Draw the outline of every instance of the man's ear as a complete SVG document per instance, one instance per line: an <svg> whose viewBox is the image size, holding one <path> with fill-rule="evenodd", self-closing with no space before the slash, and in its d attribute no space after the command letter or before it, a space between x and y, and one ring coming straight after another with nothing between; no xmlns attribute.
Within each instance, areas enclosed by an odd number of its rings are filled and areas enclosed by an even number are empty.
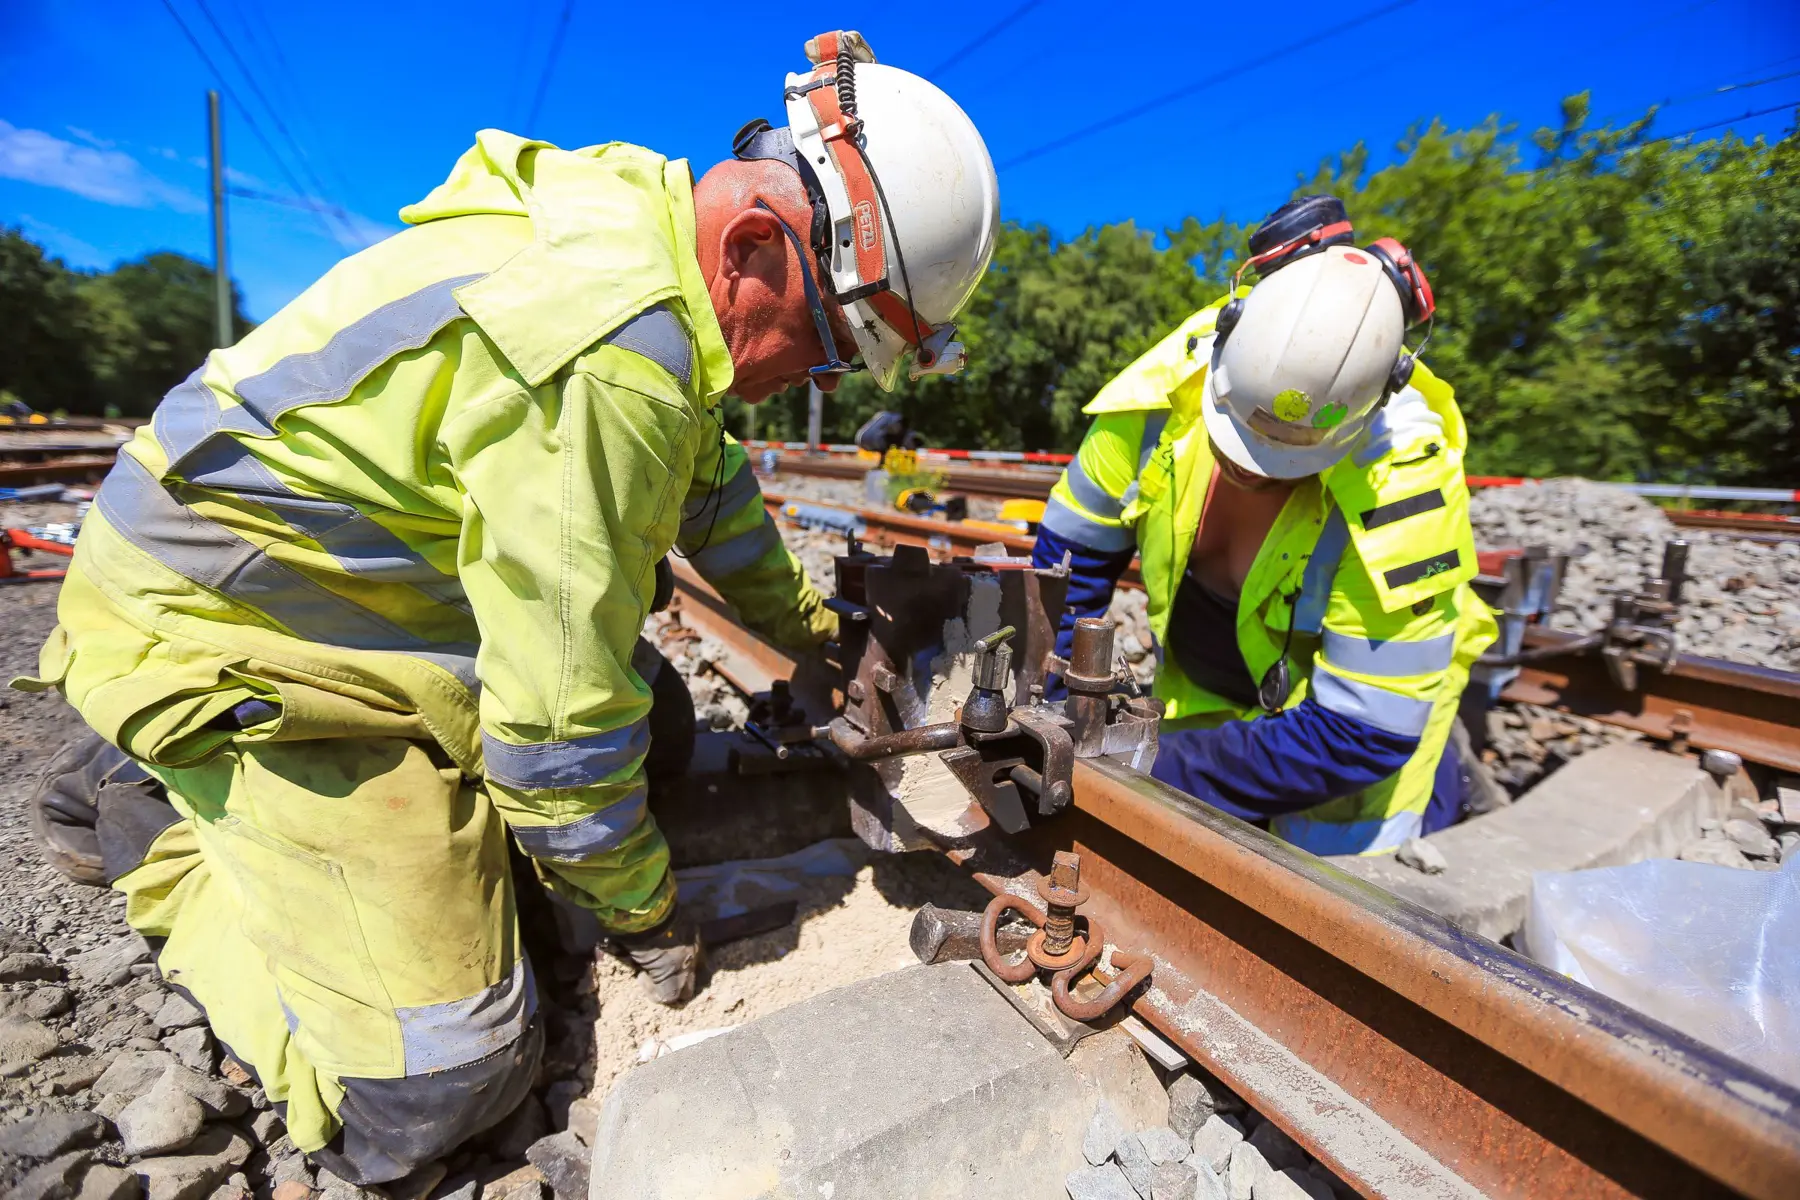
<svg viewBox="0 0 1800 1200"><path fill-rule="evenodd" d="M719 252L720 274L727 278L735 279L747 275L773 275L777 273L775 259L785 260L785 236L777 217L765 209L753 207L741 211L730 220L721 232Z"/></svg>

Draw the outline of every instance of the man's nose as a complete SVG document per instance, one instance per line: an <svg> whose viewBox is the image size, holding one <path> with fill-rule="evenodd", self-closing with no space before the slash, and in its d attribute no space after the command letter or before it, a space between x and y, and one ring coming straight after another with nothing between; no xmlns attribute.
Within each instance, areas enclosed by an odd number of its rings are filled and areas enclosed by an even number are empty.
<svg viewBox="0 0 1800 1200"><path fill-rule="evenodd" d="M812 378L822 392L830 393L836 391L842 377L837 375L820 375Z"/></svg>

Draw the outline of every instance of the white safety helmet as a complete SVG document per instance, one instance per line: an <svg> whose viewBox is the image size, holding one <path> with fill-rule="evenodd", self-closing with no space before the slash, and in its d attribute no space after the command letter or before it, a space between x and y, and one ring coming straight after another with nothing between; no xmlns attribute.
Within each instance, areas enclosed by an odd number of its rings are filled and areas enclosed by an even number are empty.
<svg viewBox="0 0 1800 1200"><path fill-rule="evenodd" d="M810 275L817 268L825 290L846 312L864 363L882 390L892 390L908 357L911 377L958 372L966 361L952 321L968 301L992 257L999 224L998 181L984 142L966 114L938 87L909 72L878 64L859 33L837 30L806 42L812 71L788 75L784 101L789 126L777 130L762 120L750 122L733 139L737 158L782 160L799 173L812 200L811 265L800 235L787 230L809 271L806 288L829 360L815 375L851 370L838 354Z"/></svg>
<svg viewBox="0 0 1800 1200"><path fill-rule="evenodd" d="M1260 266L1265 274L1246 296L1231 300L1219 316L1203 395L1203 418L1208 435L1219 452L1241 469L1275 479L1295 479L1321 473L1350 453L1387 400L1406 386L1414 365L1403 344L1407 327L1430 318L1435 304L1423 272L1400 243L1385 238L1364 249L1348 245L1348 221L1320 227L1252 258L1245 266Z"/></svg>

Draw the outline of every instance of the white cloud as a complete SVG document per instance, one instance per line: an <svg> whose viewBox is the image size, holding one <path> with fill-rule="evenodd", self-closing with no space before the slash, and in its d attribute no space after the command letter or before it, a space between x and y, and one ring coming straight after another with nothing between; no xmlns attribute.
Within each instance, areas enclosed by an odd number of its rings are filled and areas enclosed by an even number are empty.
<svg viewBox="0 0 1800 1200"><path fill-rule="evenodd" d="M202 197L152 175L128 153L75 144L42 131L20 128L0 119L0 176L68 191L102 203L133 208L167 207L187 214L207 211Z"/></svg>
<svg viewBox="0 0 1800 1200"><path fill-rule="evenodd" d="M68 132L78 140L100 150L111 150L116 148L117 143L102 139L88 130L73 126L65 126Z"/></svg>

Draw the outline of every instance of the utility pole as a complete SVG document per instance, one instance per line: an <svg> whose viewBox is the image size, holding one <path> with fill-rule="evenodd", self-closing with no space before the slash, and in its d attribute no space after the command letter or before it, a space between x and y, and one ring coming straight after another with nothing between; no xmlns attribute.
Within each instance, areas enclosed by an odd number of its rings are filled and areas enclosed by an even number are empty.
<svg viewBox="0 0 1800 1200"><path fill-rule="evenodd" d="M809 454L819 454L822 434L823 394L815 381L809 384L809 407L807 441Z"/></svg>
<svg viewBox="0 0 1800 1200"><path fill-rule="evenodd" d="M215 89L207 92L210 143L212 208L215 278L215 338L218 348L230 347L234 340L231 282L228 269L223 157L219 94Z"/></svg>
<svg viewBox="0 0 1800 1200"><path fill-rule="evenodd" d="M757 419L758 405L752 404L745 405L746 413L746 441L755 441L757 437Z"/></svg>

